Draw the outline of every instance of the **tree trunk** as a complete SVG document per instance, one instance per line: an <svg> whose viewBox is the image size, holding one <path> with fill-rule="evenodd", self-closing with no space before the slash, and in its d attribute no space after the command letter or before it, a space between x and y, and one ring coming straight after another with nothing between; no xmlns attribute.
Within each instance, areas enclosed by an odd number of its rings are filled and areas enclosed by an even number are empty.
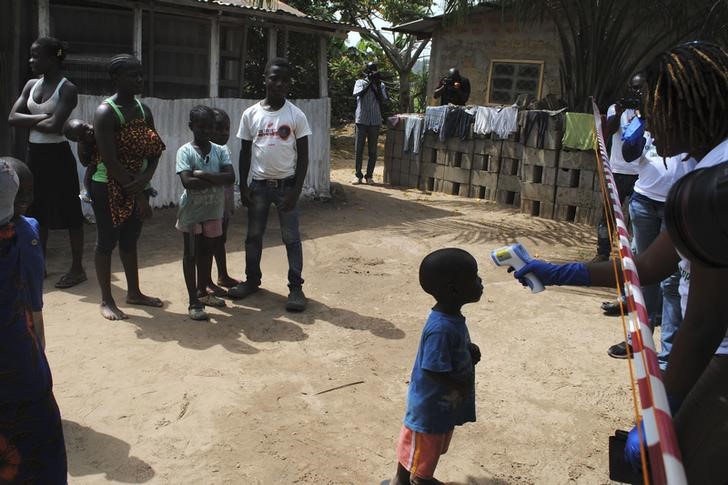
<svg viewBox="0 0 728 485"><path fill-rule="evenodd" d="M399 70L398 73L400 82L399 91L399 113L408 113L412 112L413 108L411 103L410 82L409 78L410 70Z"/></svg>

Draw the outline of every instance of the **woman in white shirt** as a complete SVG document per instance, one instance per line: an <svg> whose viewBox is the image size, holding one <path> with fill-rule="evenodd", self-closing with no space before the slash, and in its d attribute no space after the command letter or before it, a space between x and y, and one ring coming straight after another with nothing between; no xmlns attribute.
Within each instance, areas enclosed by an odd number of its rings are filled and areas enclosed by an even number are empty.
<svg viewBox="0 0 728 485"><path fill-rule="evenodd" d="M34 201L27 214L38 220L42 244L45 253L49 229L68 229L70 238L72 258L71 267L56 284L56 288L68 288L79 284L87 279L82 263L83 249L83 218L79 196L79 183L75 159L68 142L62 134L63 127L77 103L77 87L63 76L61 70L66 51L64 44L56 38L43 37L36 40L31 46L29 63L34 74L40 77L28 81L9 114L9 122L11 126L29 129L27 163L34 176Z"/></svg>

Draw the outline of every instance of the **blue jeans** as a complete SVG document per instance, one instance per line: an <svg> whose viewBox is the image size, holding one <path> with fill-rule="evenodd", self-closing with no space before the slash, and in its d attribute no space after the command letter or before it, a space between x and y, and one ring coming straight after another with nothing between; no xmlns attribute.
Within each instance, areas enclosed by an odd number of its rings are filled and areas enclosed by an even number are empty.
<svg viewBox="0 0 728 485"><path fill-rule="evenodd" d="M644 298L650 320L654 321L658 311L661 316L661 349L658 355L659 366L663 371L666 367L673 340L682 319L679 291L679 272L676 272L658 284L642 288ZM638 193L633 193L629 208L633 231L634 243L638 253L645 251L664 228L664 204L653 200Z"/></svg>
<svg viewBox="0 0 728 485"><path fill-rule="evenodd" d="M253 180L250 185L252 203L248 209L248 223L247 236L245 241L246 259L246 281L252 285L260 286L262 275L260 267L263 245L263 238L267 223L270 205L274 204L277 209L283 243L285 244L289 266L288 275L289 288L300 288L304 281L302 277L303 260L302 247L299 228L298 206L289 211L283 211L279 208L286 198L292 191L295 182L293 178L278 181L279 186L272 186L263 180Z"/></svg>
<svg viewBox="0 0 728 485"><path fill-rule="evenodd" d="M356 129L355 152L355 169L357 178L372 178L377 158L377 147L380 125L367 125L356 123ZM368 161L365 175L362 174L362 163L365 139L368 147Z"/></svg>

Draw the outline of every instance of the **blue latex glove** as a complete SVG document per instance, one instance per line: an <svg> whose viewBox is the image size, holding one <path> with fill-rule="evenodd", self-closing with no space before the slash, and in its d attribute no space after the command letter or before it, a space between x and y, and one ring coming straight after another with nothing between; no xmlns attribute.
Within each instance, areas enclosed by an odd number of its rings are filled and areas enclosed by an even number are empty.
<svg viewBox="0 0 728 485"><path fill-rule="evenodd" d="M641 420L639 426L635 426L629 433L626 442L624 453L625 461L631 465L636 471L640 472L642 471L642 467L638 429L642 436L642 440L646 447L646 439L644 431L644 422ZM677 413L682 403L682 399L668 393L667 398L671 412L673 416Z"/></svg>
<svg viewBox="0 0 728 485"><path fill-rule="evenodd" d="M644 425L642 420L638 426L636 426L629 432L624 450L624 460L631 465L636 471L641 472L642 470L641 454L640 449L640 438L638 433L641 433L642 437L642 441L647 447L644 431Z"/></svg>
<svg viewBox="0 0 728 485"><path fill-rule="evenodd" d="M623 131L622 138L621 136L623 142L634 143L640 140L644 137L645 129L645 124L639 116L635 116L632 120Z"/></svg>
<svg viewBox="0 0 728 485"><path fill-rule="evenodd" d="M524 286L527 286L526 280L522 278L530 272L539 279L544 286L557 285L584 286L590 286L590 277L587 269L585 263L570 263L558 265L552 264L541 260L533 259L520 269L514 272L514 277L520 281Z"/></svg>

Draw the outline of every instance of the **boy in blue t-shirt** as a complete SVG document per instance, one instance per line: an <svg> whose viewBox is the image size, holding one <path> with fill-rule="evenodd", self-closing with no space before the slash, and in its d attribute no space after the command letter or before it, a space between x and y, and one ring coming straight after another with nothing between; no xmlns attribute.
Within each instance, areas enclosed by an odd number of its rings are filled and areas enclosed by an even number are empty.
<svg viewBox="0 0 728 485"><path fill-rule="evenodd" d="M443 483L433 477L440 456L446 453L455 427L475 420L474 366L480 359L480 349L471 342L461 307L465 304L479 301L483 293L483 286L475 259L466 251L454 248L439 249L425 257L420 266L419 275L421 287L437 301L429 315L422 334L409 385L405 417L397 445L398 469L390 485L435 485Z"/></svg>
<svg viewBox="0 0 728 485"><path fill-rule="evenodd" d="M184 247L183 270L189 297L188 315L194 320L207 320L208 316L203 306L225 306L225 301L207 292L210 285L212 260L215 247L221 242L224 207L224 186L234 182L235 176L228 152L225 148L210 141L213 134L215 119L214 111L209 107L199 105L191 109L189 126L194 136L193 141L184 145L178 150L176 160L176 171L179 175L185 190L180 199L176 228L183 232Z"/></svg>

